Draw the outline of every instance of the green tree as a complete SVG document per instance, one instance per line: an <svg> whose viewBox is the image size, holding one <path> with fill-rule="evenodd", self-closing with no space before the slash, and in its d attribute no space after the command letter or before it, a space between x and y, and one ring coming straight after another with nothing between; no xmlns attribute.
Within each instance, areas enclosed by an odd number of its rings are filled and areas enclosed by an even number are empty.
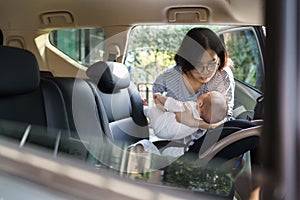
<svg viewBox="0 0 300 200"><path fill-rule="evenodd" d="M259 55L257 44L255 38L252 31L239 31L235 32L231 32L224 36L226 41L225 44L230 57L233 60L235 67L233 71L234 77L259 89L261 89L261 81L257 81L259 77L256 77L262 73L257 73L257 66L261 65Z"/></svg>

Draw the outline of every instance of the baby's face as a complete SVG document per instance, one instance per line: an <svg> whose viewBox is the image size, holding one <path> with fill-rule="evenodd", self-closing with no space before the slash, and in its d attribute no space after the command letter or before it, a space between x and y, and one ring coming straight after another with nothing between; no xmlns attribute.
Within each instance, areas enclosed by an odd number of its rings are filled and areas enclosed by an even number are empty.
<svg viewBox="0 0 300 200"><path fill-rule="evenodd" d="M206 122L210 123L214 123L222 120L226 117L227 113L227 108L226 101L224 97L221 93L213 91L212 92L206 93L199 96L197 100L197 109L199 113L201 118L203 118Z"/></svg>

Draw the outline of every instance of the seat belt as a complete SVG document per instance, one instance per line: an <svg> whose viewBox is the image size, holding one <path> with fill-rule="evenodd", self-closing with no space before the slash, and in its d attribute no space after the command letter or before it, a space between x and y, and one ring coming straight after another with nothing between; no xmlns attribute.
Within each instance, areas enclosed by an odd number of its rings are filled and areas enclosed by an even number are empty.
<svg viewBox="0 0 300 200"><path fill-rule="evenodd" d="M109 122L106 116L106 114L104 106L102 100L101 102L101 97L99 95L97 91L98 90L94 84L89 81L86 81L90 87L95 97L95 101L96 101L99 113L99 117L101 126L104 133L109 139L113 141L114 140L113 135L109 126Z"/></svg>

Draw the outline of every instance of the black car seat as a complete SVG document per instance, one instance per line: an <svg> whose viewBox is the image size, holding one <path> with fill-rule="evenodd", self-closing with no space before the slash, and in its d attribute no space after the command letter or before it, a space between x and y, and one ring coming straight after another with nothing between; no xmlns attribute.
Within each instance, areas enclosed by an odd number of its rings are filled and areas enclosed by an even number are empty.
<svg viewBox="0 0 300 200"><path fill-rule="evenodd" d="M1 124L0 131L1 135L19 140L22 145L31 143L57 151L64 150L66 154L70 154L81 159L85 159L91 154L95 155L101 153L99 148L94 147L103 145L106 136L102 128L101 120L99 118L99 112L96 100L93 92L88 83L80 79L52 80L54 79L40 79L39 67L35 56L27 50L4 46L0 46L1 69L0 80L0 116ZM92 153L92 148L95 149Z"/></svg>
<svg viewBox="0 0 300 200"><path fill-rule="evenodd" d="M233 158L237 157L248 151L252 151L259 147L260 138L260 134L262 126L254 123L250 121L241 119L226 121L224 124L217 128L208 130L204 136L197 140L193 141L193 145L188 148L187 154L191 153L197 155L197 159L207 162L211 162L215 159L224 160L229 160Z"/></svg>
<svg viewBox="0 0 300 200"><path fill-rule="evenodd" d="M224 177L224 174L230 174L230 181L232 185L231 188L232 190L228 196L231 200L234 194L249 194L256 185L255 181L256 175L252 173L255 166L260 164L257 151L259 150L260 142L260 136L262 129L262 125L254 123L250 121L242 119L237 119L226 122L218 128L208 130L204 136L197 140L194 140L192 145L187 148L187 152L170 165L164 169L165 177L165 182L173 181L168 177L176 177L176 169L187 170L197 170L210 173L212 172ZM190 178L191 182L202 181L197 179L197 177ZM211 173L206 176L211 176Z"/></svg>
<svg viewBox="0 0 300 200"><path fill-rule="evenodd" d="M92 65L88 68L86 73L90 80L97 85L100 91L99 95L103 102L106 111L113 137L119 146L124 147L136 142L141 139L148 139L149 135L148 122L143 112L143 105L141 97L134 83L130 80L130 76L127 67L121 63L109 61L101 61Z"/></svg>

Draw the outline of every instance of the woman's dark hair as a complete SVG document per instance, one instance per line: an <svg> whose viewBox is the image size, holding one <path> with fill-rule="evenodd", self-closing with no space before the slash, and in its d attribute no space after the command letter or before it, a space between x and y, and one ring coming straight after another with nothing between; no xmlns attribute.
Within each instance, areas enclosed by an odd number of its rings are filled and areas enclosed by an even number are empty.
<svg viewBox="0 0 300 200"><path fill-rule="evenodd" d="M181 66L184 73L193 70L198 61L202 58L203 55L206 50L210 49L216 52L216 53L220 59L220 64L218 70L222 69L226 66L227 58L227 52L224 45L216 34L211 30L207 28L193 28L186 34L176 55L175 56L175 60L177 64Z"/></svg>

